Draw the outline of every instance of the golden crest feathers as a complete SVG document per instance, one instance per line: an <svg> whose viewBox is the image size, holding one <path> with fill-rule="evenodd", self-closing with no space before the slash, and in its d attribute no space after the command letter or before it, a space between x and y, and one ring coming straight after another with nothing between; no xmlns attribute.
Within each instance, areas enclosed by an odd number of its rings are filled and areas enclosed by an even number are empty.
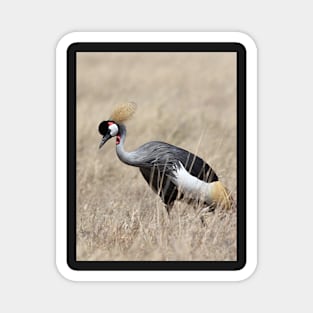
<svg viewBox="0 0 313 313"><path fill-rule="evenodd" d="M109 119L117 123L122 123L131 118L135 112L137 107L136 103L132 102L127 102L129 103L124 103L117 106L112 113Z"/></svg>

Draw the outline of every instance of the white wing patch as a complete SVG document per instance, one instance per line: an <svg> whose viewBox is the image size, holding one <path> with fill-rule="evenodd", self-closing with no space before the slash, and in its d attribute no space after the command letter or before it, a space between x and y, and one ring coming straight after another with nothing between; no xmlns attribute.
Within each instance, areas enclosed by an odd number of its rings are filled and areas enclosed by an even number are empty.
<svg viewBox="0 0 313 313"><path fill-rule="evenodd" d="M174 172L175 176L173 179L173 183L177 186L179 191L184 194L187 198L196 199L210 203L212 200L211 196L213 187L212 183L205 182L190 174L180 162L180 167L176 168Z"/></svg>

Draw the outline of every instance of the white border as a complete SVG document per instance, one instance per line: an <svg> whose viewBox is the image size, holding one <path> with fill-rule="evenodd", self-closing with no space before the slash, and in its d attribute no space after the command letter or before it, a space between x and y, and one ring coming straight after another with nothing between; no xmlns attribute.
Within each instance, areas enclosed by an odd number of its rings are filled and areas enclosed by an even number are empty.
<svg viewBox="0 0 313 313"><path fill-rule="evenodd" d="M255 43L248 35L238 32L74 32L66 35L58 42L56 53L56 262L58 270L65 278L75 281L238 281L243 280L251 276L257 267L257 48ZM69 268L66 261L66 213L67 209L66 204L67 193L66 182L66 163L66 136L67 128L66 124L67 92L66 76L67 72L67 48L74 42L236 42L240 43L246 48L247 72L246 78L247 84L246 88L247 110L247 212L247 262L243 269L236 271L81 271L76 271Z"/></svg>

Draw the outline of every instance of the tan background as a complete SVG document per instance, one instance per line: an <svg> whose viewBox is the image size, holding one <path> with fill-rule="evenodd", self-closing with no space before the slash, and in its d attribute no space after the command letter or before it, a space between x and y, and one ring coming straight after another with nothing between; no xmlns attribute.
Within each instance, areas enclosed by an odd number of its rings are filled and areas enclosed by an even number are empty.
<svg viewBox="0 0 313 313"><path fill-rule="evenodd" d="M115 104L131 100L138 104L138 109L133 119L127 123L126 150L131 150L148 141L155 140L165 141L186 149L198 155L210 164L217 173L220 179L233 193L236 199L236 55L232 53L79 53L77 58L77 260L236 260L236 213L215 212L205 215L206 226L201 225L198 211L183 203L176 202L170 218L168 218L161 201L149 188L137 168L128 166L120 162L115 153L115 140L111 140L99 151L98 147L101 137L97 131L98 125L102 120L108 119Z"/></svg>

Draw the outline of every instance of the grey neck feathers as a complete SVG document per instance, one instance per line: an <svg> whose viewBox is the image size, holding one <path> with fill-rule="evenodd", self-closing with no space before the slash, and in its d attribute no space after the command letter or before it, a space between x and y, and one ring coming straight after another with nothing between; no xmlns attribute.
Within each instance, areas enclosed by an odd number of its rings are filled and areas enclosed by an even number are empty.
<svg viewBox="0 0 313 313"><path fill-rule="evenodd" d="M120 139L120 143L116 145L116 152L119 158L123 163L134 166L139 166L139 164L137 160L136 152L128 152L124 150L124 145L126 137L126 129L125 125L121 124L119 124L119 131Z"/></svg>

